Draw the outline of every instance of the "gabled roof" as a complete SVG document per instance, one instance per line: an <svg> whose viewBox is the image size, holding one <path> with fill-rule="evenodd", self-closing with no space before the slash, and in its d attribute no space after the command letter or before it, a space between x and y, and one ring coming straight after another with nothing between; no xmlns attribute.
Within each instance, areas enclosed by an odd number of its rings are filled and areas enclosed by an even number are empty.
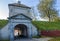
<svg viewBox="0 0 60 41"><path fill-rule="evenodd" d="M13 16L12 16L7 19L13 19L11 18L15 17L19 15L22 15L30 19L31 20L33 19L23 14L18 14Z"/></svg>
<svg viewBox="0 0 60 41"><path fill-rule="evenodd" d="M14 3L12 4L7 4L10 6L14 6L26 8L32 9L31 8L23 4Z"/></svg>

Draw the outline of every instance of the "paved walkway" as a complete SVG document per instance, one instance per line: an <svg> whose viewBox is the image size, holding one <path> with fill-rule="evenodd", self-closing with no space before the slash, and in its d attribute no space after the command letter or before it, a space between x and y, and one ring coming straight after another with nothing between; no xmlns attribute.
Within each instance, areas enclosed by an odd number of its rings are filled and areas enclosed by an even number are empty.
<svg viewBox="0 0 60 41"><path fill-rule="evenodd" d="M32 39L19 39L14 41L47 41L53 38L34 38Z"/></svg>

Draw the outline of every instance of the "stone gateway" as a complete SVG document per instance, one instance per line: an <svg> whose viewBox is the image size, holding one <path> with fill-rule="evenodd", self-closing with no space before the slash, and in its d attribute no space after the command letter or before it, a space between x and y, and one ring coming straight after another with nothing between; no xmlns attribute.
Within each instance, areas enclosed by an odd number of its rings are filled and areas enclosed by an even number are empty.
<svg viewBox="0 0 60 41"><path fill-rule="evenodd" d="M32 13L31 12L31 8L27 6L22 4L19 2L17 3L8 4L9 8L9 19L8 17L9 21L9 28L8 28L10 33L9 34L10 40L12 41L13 39L20 38L32 38L32 36L36 36L38 33L37 32L37 28L31 23L33 19Z"/></svg>

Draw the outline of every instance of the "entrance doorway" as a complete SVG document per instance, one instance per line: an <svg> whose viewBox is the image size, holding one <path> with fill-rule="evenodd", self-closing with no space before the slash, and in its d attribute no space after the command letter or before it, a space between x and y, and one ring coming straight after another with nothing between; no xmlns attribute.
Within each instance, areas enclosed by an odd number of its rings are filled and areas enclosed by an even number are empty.
<svg viewBox="0 0 60 41"><path fill-rule="evenodd" d="M27 38L28 36L27 30L27 26L23 24L19 24L15 26L14 31L14 37L15 39L20 38Z"/></svg>

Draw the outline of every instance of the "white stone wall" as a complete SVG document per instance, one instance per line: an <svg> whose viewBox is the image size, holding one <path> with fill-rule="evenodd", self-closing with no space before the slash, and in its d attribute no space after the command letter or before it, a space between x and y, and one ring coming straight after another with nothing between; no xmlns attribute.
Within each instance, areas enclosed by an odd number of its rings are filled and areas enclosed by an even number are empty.
<svg viewBox="0 0 60 41"><path fill-rule="evenodd" d="M36 36L38 34L37 27L35 27L31 22L32 28L32 36Z"/></svg>
<svg viewBox="0 0 60 41"><path fill-rule="evenodd" d="M11 21L13 22L9 22L5 27L1 29L1 35L3 39L8 39L10 36L11 32L9 31L12 31L16 25L21 24L23 24L27 26L29 37L32 36L38 35L37 34L37 29L30 21L26 22L28 21L23 22L19 21Z"/></svg>
<svg viewBox="0 0 60 41"><path fill-rule="evenodd" d="M31 10L27 8L17 7L13 6L9 6L9 16L18 15L16 14L21 14L21 13L28 16L32 18L33 17L31 11L30 13Z"/></svg>
<svg viewBox="0 0 60 41"><path fill-rule="evenodd" d="M9 22L6 26L1 29L1 35L3 39L5 39L12 38L12 40L14 36L13 32L14 34L14 27L19 24L23 24L27 26L27 29L29 37L37 35L37 28L32 24L30 19L23 20L25 19L22 20L20 19L21 20L17 19L9 19ZM30 9L26 8L17 7L13 6L9 6L9 17L19 14L21 14L21 13L25 15L30 17L31 19L32 15L32 12L31 14ZM17 18L22 18L18 16L19 17L14 17ZM24 17L24 16L23 15L23 17ZM25 16L25 18L26 18L26 17Z"/></svg>
<svg viewBox="0 0 60 41"><path fill-rule="evenodd" d="M10 38L9 37L9 33L10 33L8 28L9 26L9 22L6 26L1 29L1 38L6 39Z"/></svg>
<svg viewBox="0 0 60 41"><path fill-rule="evenodd" d="M32 21L26 20L13 20L12 18L11 22L13 23L11 23L13 27L14 27L19 24L23 24L27 26L28 30L29 36L33 36L37 35L37 28L30 22Z"/></svg>

